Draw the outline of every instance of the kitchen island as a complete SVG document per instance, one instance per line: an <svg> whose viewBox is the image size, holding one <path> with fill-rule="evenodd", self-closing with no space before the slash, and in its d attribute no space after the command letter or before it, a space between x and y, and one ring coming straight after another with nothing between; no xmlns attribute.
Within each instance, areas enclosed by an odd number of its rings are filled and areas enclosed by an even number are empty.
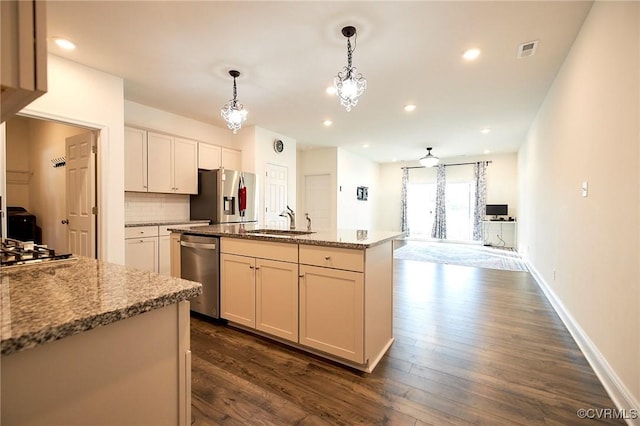
<svg viewBox="0 0 640 426"><path fill-rule="evenodd" d="M372 371L393 342L393 240L402 236L399 232L356 230L343 230L318 232L292 231L285 229L266 229L255 224L223 224L171 230L173 239L185 234L220 237L220 316L232 325L264 336L366 372ZM172 257L178 257L180 253L172 252Z"/></svg>
<svg viewBox="0 0 640 426"><path fill-rule="evenodd" d="M201 284L84 258L63 261L2 268L0 272L1 364L1 423L27 425L57 424L74 425L125 425L129 424L190 425L190 388L189 299L201 293Z"/></svg>

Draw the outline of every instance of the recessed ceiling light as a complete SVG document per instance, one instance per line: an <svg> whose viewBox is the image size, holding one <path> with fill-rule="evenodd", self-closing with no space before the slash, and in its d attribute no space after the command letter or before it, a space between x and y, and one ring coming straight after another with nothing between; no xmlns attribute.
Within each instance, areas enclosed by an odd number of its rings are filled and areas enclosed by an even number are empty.
<svg viewBox="0 0 640 426"><path fill-rule="evenodd" d="M361 147L365 148L369 148L369 144L365 143L361 145L363 146Z"/></svg>
<svg viewBox="0 0 640 426"><path fill-rule="evenodd" d="M487 127L486 127L482 129L481 128L480 132L485 135L490 133L491 132L491 128Z"/></svg>
<svg viewBox="0 0 640 426"><path fill-rule="evenodd" d="M489 154L492 152L490 150L486 149L485 151L484 149L484 154Z"/></svg>
<svg viewBox="0 0 640 426"><path fill-rule="evenodd" d="M408 104L404 106L404 110L407 112L411 112L415 111L416 107L416 105L414 104Z"/></svg>
<svg viewBox="0 0 640 426"><path fill-rule="evenodd" d="M323 125L326 127L328 127L332 126L333 123L332 120L327 119L323 121Z"/></svg>
<svg viewBox="0 0 640 426"><path fill-rule="evenodd" d="M72 50L76 48L75 44L69 40L63 38L57 37L56 36L53 40L57 46L65 50Z"/></svg>
<svg viewBox="0 0 640 426"><path fill-rule="evenodd" d="M331 95L335 95L337 92L337 88L336 90L335 86L331 85L332 86L328 86L325 91L326 91L327 94Z"/></svg>
<svg viewBox="0 0 640 426"><path fill-rule="evenodd" d="M480 55L481 51L480 50L476 48L472 48L465 51L462 56L465 60L470 61L477 59Z"/></svg>

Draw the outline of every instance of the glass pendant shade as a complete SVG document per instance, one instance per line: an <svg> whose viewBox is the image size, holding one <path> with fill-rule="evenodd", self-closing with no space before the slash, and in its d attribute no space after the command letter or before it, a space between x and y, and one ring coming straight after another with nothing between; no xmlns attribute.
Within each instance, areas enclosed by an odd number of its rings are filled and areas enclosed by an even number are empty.
<svg viewBox="0 0 640 426"><path fill-rule="evenodd" d="M350 38L356 34L356 29L350 25L342 29L342 33L347 39L347 50L348 64L337 75L334 79L334 85L342 106L348 111L357 105L359 97L362 95L367 87L367 82L363 75L357 72L356 68L352 66L352 55L355 48L352 48Z"/></svg>
<svg viewBox="0 0 640 426"><path fill-rule="evenodd" d="M439 163L439 158L431 154L431 147L429 147L428 149L427 147L428 154L420 159L419 161L422 166L427 167L433 167L438 165Z"/></svg>
<svg viewBox="0 0 640 426"><path fill-rule="evenodd" d="M237 100L237 92L236 79L240 74L237 70L232 70L228 72L233 78L233 99L223 106L221 113L222 118L226 121L228 127L235 135L245 121L247 116L247 112L242 105Z"/></svg>

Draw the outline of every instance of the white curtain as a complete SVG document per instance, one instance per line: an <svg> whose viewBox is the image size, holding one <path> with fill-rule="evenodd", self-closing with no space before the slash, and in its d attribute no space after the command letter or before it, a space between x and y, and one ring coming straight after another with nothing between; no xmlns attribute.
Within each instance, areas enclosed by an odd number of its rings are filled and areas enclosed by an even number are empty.
<svg viewBox="0 0 640 426"><path fill-rule="evenodd" d="M447 238L446 222L446 195L445 191L446 185L446 180L445 165L438 165L437 178L436 207L435 214L431 236L432 238L445 239Z"/></svg>
<svg viewBox="0 0 640 426"><path fill-rule="evenodd" d="M474 167L475 182L476 186L473 231L473 240L480 241L484 239L483 226L482 221L485 215L486 201L486 192L487 188L486 181L486 174L487 162L477 162Z"/></svg>

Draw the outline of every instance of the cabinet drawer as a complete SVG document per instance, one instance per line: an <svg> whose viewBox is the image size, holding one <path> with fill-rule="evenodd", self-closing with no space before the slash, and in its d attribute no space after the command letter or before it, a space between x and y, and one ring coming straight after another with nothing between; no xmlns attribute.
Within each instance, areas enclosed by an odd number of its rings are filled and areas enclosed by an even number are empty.
<svg viewBox="0 0 640 426"><path fill-rule="evenodd" d="M287 262L298 263L298 244L272 242L270 241L256 241L231 238L221 238L221 252L226 253L252 257L265 259L278 260Z"/></svg>
<svg viewBox="0 0 640 426"><path fill-rule="evenodd" d="M364 250L351 249L328 247L309 245L299 245L299 263L316 266L355 271L360 272L364 272Z"/></svg>
<svg viewBox="0 0 640 426"><path fill-rule="evenodd" d="M125 239L131 238L150 237L158 237L158 226L136 226L134 227L125 227Z"/></svg>

